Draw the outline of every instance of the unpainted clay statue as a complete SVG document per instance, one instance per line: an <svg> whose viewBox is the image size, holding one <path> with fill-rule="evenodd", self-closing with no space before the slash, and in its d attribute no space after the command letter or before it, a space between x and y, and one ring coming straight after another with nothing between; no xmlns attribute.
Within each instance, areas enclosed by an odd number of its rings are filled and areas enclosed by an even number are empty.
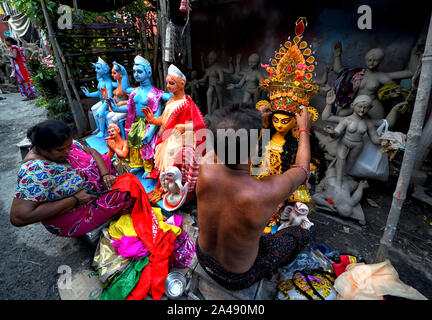
<svg viewBox="0 0 432 320"><path fill-rule="evenodd" d="M201 57L202 67L205 74L203 78L199 80L199 84L204 84L208 82L207 97L207 114L211 114L215 109L216 107L221 108L224 106L223 92L224 88L224 73L234 73L234 68L232 64L232 58L229 58L229 67L226 69L221 66L218 62L218 58L215 51L211 51L208 56L208 67L205 69L203 56Z"/></svg>
<svg viewBox="0 0 432 320"><path fill-rule="evenodd" d="M200 106L199 95L199 89L200 85L198 77L198 72L195 70L194 69L191 73L191 78L187 83L185 87L185 90L189 90L191 99L198 105L196 106Z"/></svg>
<svg viewBox="0 0 432 320"><path fill-rule="evenodd" d="M260 80L264 77L259 68L260 64L260 58L258 54L254 53L249 56L248 60L249 70L245 71L240 71L240 64L241 54L237 55L237 60L236 73L242 77L239 83L235 84L228 84L227 88L228 90L237 89L241 89L245 84L246 86L242 100L242 104L247 104L253 102L254 107L259 100L261 91L259 87Z"/></svg>
<svg viewBox="0 0 432 320"><path fill-rule="evenodd" d="M348 69L343 67L341 62L342 44L339 42L335 44L333 53L334 57L334 72L338 73L338 78L336 81L336 86L337 98L336 103L340 108L338 115L343 116L348 115L353 111L349 109L344 108L358 96L363 95L369 96L372 101L372 106L367 114L373 119L380 119L384 118L384 109L377 96L377 92L379 88L393 81L410 78L414 76L421 52L421 45L416 45L411 52L411 56L407 70L392 72L381 72L377 70L384 57L384 51L380 48L375 48L368 51L365 56L365 68ZM352 86L351 91L347 89Z"/></svg>
<svg viewBox="0 0 432 320"><path fill-rule="evenodd" d="M188 183L187 181L184 187L182 184L182 175L180 169L174 166L168 166L165 171L160 174L160 183L164 191L163 200L164 209L168 211L173 211L177 209L184 204L187 196L188 191Z"/></svg>
<svg viewBox="0 0 432 320"><path fill-rule="evenodd" d="M360 205L360 202L363 196L363 190L369 187L368 183L364 180L358 183L348 176L343 176L342 185L339 185L337 181L337 173L335 167L329 167L326 173L326 177L319 184L316 189L316 193L312 197L317 209L323 209L338 214L343 217L348 217L359 221L360 224L365 225L365 217Z"/></svg>
<svg viewBox="0 0 432 320"><path fill-rule="evenodd" d="M326 100L326 106L322 114L322 119L337 123L335 128L327 126L325 129L333 138L340 138L338 144L336 158L337 184L340 188L342 185L342 178L353 166L363 148L363 136L367 133L371 141L376 145L380 145L380 139L376 131L377 126L381 124L384 120L368 120L367 116L368 112L372 107L372 101L370 97L366 95L357 96L351 105L353 112L351 115L343 117L339 116L335 116L331 114L331 109L335 100L335 92L332 90L328 92ZM394 124L397 112L405 103L402 103L395 106L389 114L386 119L390 127Z"/></svg>
<svg viewBox="0 0 432 320"><path fill-rule="evenodd" d="M300 226L304 229L310 229L314 225L307 217L309 210L308 206L300 202L296 202L294 206L287 206L282 213L280 218L281 224L278 231L290 226Z"/></svg>
<svg viewBox="0 0 432 320"><path fill-rule="evenodd" d="M107 154L112 160L116 154L116 158L113 164L115 168L117 173L119 176L128 173L131 169L129 162L129 148L126 140L121 137L120 132L120 128L115 124L113 123L108 126L108 137L105 138L107 146L109 150Z"/></svg>

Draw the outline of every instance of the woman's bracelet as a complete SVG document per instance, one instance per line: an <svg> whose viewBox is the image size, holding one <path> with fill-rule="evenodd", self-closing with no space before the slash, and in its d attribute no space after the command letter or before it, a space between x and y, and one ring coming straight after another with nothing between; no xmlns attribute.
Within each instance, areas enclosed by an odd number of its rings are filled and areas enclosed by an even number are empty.
<svg viewBox="0 0 432 320"><path fill-rule="evenodd" d="M106 173L102 175L101 174L101 178L102 180L104 176L110 175L110 173Z"/></svg>
<svg viewBox="0 0 432 320"><path fill-rule="evenodd" d="M74 198L76 203L74 207L75 208L77 208L80 204L80 200L74 195L72 195L70 196Z"/></svg>

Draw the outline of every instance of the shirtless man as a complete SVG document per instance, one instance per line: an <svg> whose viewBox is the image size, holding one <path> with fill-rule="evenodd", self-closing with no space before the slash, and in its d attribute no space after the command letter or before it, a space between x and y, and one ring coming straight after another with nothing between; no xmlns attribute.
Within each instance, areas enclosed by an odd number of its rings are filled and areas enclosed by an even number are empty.
<svg viewBox="0 0 432 320"><path fill-rule="evenodd" d="M305 107L302 114L297 116L300 133L298 151L296 157L296 167L291 169L280 175L274 175L258 180L250 175L251 158L237 154L235 165L217 157L217 148L208 152L201 162L196 191L198 210L198 220L200 232L197 242L197 256L201 265L212 278L226 288L233 290L240 290L250 286L264 277L269 278L281 267L292 261L310 239L310 232L298 226L286 228L272 235L262 236L262 232L279 204L290 196L307 178L310 159L310 147L308 131L311 125L311 119ZM234 107L218 109L210 118L210 129L216 138L217 129L246 129L249 135L251 129L261 129L263 119L256 109ZM265 115L269 115L268 110L260 110ZM240 150L238 137L236 152Z"/></svg>

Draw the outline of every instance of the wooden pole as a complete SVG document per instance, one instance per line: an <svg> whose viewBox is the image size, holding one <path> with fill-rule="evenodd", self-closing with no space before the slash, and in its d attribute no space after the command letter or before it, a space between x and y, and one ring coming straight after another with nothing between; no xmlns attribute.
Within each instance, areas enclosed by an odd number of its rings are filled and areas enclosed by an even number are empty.
<svg viewBox="0 0 432 320"><path fill-rule="evenodd" d="M47 9L46 5L45 0L41 0L41 4L44 16L48 31L48 35L51 43L59 72L64 90L66 95L68 104L74 120L79 136L84 131L80 122L77 114L74 108L73 102L70 90L68 85L64 67L63 66L58 50L54 36L54 33L50 18Z"/></svg>
<svg viewBox="0 0 432 320"><path fill-rule="evenodd" d="M408 190L416 159L416 154L421 137L423 124L432 84L432 14L431 16L424 54L423 54L421 71L414 108L407 137L406 147L396 189L393 195L393 201L389 213L384 233L381 239L375 262L381 262L388 258L388 249L392 244L402 207L406 198L407 188Z"/></svg>

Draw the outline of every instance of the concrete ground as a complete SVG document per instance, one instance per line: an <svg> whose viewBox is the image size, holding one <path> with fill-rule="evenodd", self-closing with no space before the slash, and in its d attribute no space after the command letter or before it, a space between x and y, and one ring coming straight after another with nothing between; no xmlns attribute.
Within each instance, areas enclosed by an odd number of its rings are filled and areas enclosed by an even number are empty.
<svg viewBox="0 0 432 320"><path fill-rule="evenodd" d="M40 224L36 224L19 228L12 226L9 220L9 212L16 186L16 178L21 159L21 154L16 144L26 137L26 132L28 128L46 119L46 110L36 107L30 102L22 102L20 94L12 93L3 95L8 99L0 101L0 160L0 249L3 255L0 265L0 299L39 300L55 300L59 299L57 287L58 270L61 265L69 265L73 272L82 269L90 264L93 257L93 249L82 240L76 239L60 238L51 234Z"/></svg>
<svg viewBox="0 0 432 320"><path fill-rule="evenodd" d="M3 255L0 265L0 299L33 300L60 300L57 285L57 280L64 265L69 266L74 274L90 268L95 249L81 239L59 238L47 232L43 226L39 224L18 228L11 225L9 219L9 212L16 185L16 176L21 160L20 152L16 144L25 138L27 129L33 125L46 119L46 111L35 106L30 102L23 102L20 95L12 93L4 95L7 99L0 102L0 151L0 196L0 249ZM397 169L394 169L389 181L385 183L370 183L371 187L366 192L362 204L366 217L367 226L361 226L352 221L347 221L320 213L313 212L309 219L314 222L312 244L323 243L340 252L363 256L367 263L373 263L391 203L391 199L397 177ZM390 252L390 260L403 282L415 288L428 298L432 300L432 207L408 197L402 212L400 221L394 242L394 247ZM379 204L381 208L373 208L365 199L370 198Z"/></svg>

